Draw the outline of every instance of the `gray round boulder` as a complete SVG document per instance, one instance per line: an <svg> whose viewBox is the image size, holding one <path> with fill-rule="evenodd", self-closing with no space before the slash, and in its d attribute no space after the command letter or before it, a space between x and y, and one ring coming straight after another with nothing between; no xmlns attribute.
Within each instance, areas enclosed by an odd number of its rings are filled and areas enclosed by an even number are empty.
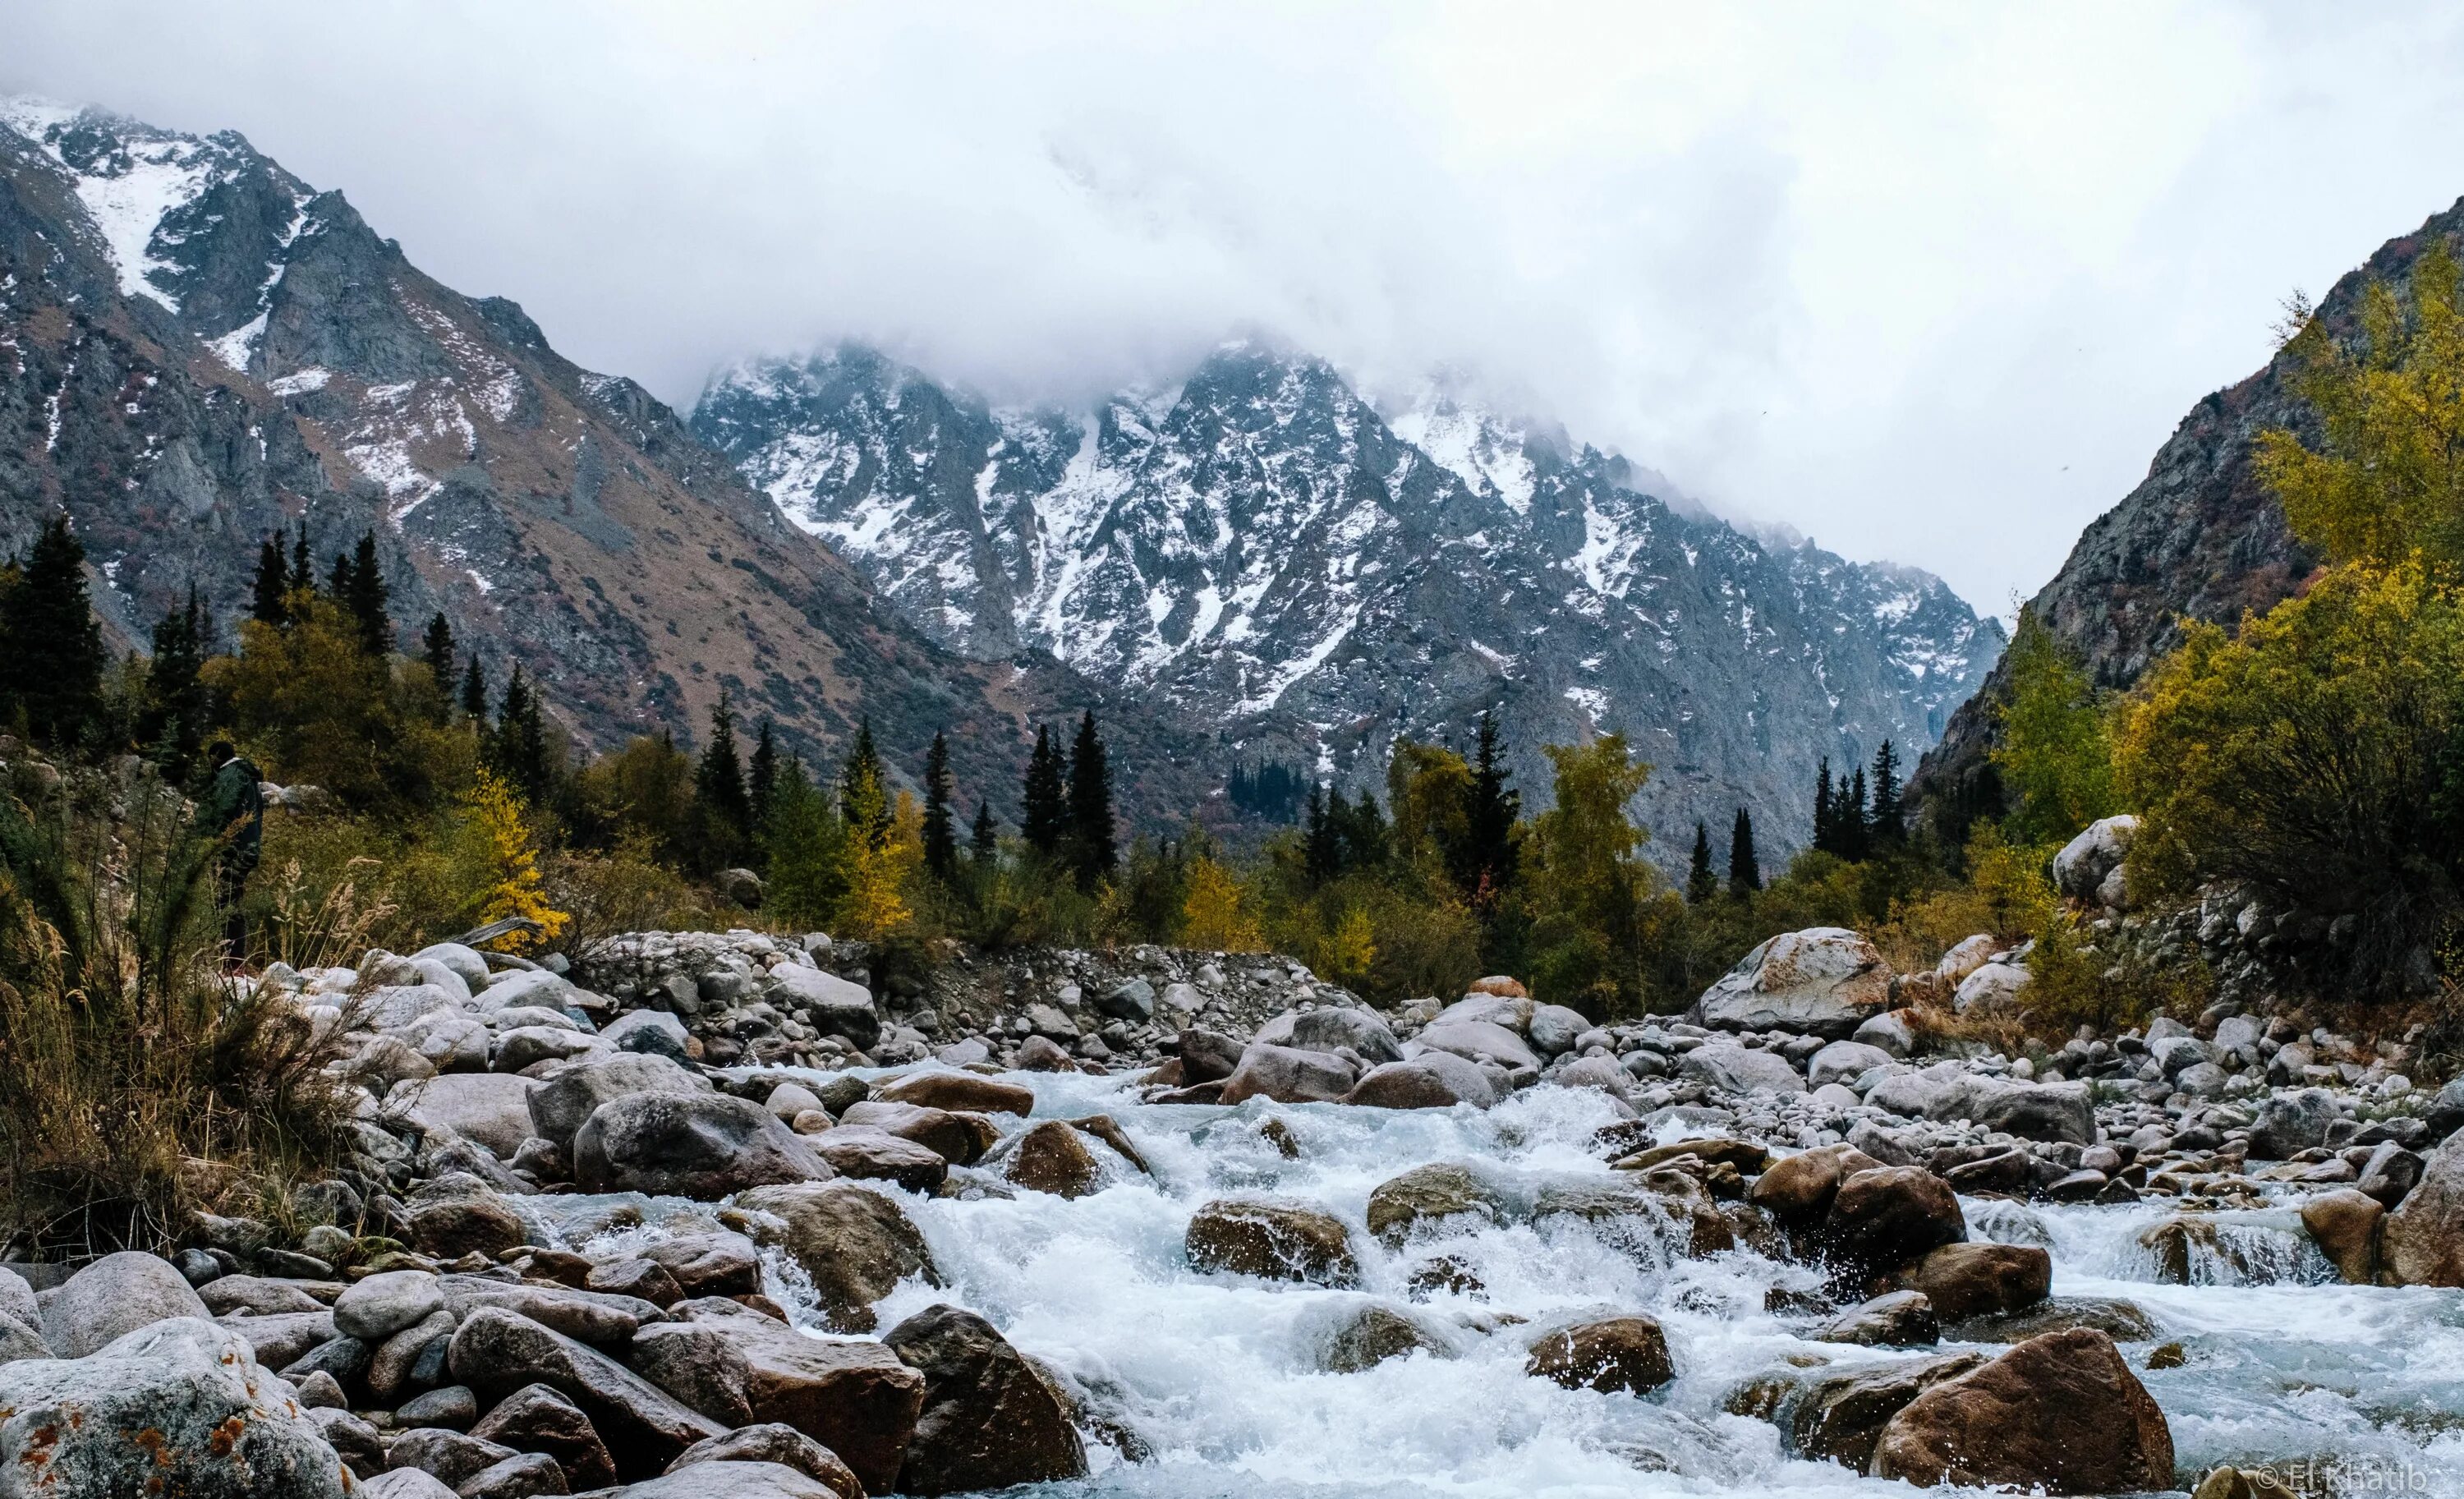
<svg viewBox="0 0 2464 1499"><path fill-rule="evenodd" d="M1842 1040L1889 1004L1891 975L1879 951L1862 936L1846 928L1821 927L1778 935L1759 944L1702 995L1687 1017L1696 1024L1718 1028L1757 1031L1778 1029Z"/></svg>
<svg viewBox="0 0 2464 1499"><path fill-rule="evenodd" d="M194 1289L166 1260L134 1250L106 1255L77 1272L45 1298L41 1310L43 1338L55 1355L63 1359L82 1359L127 1334L156 1323L178 1318L209 1319L211 1314Z"/></svg>
<svg viewBox="0 0 2464 1499"><path fill-rule="evenodd" d="M573 1137L575 1179L585 1191L630 1191L713 1200L754 1186L830 1179L834 1170L814 1149L759 1104L726 1095L640 1091L601 1104Z"/></svg>

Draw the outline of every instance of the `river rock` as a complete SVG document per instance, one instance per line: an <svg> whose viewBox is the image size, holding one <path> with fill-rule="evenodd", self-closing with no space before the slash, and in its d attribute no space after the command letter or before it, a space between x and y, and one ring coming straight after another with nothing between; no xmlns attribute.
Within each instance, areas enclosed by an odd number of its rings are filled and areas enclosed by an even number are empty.
<svg viewBox="0 0 2464 1499"><path fill-rule="evenodd" d="M210 1313L218 1317L233 1313L258 1315L314 1312L324 1305L295 1282L247 1274L222 1275L199 1288L197 1292Z"/></svg>
<svg viewBox="0 0 2464 1499"><path fill-rule="evenodd" d="M1785 1056L1770 1050L1754 1049L1725 1042L1711 1042L1686 1052L1679 1063L1679 1076L1696 1080L1727 1092L1743 1094L1754 1092L1805 1093L1806 1082Z"/></svg>
<svg viewBox="0 0 2464 1499"><path fill-rule="evenodd" d="M1102 1187L1104 1174L1096 1157L1080 1131L1063 1120L1045 1120L1023 1132L1010 1147L1003 1162L1003 1174L1009 1180L1030 1189L1071 1200L1089 1195Z"/></svg>
<svg viewBox="0 0 2464 1499"><path fill-rule="evenodd" d="M603 1060L581 1062L559 1068L529 1088L525 1105L535 1133L569 1153L578 1131L599 1107L617 1098L640 1092L689 1094L712 1091L710 1082L665 1054L627 1051Z"/></svg>
<svg viewBox="0 0 2464 1499"><path fill-rule="evenodd" d="M721 1430L716 1424L623 1366L579 1342L512 1312L483 1306L471 1312L451 1337L448 1363L454 1379L493 1400L535 1382L550 1386L575 1403L591 1421L623 1477L656 1473L685 1448Z"/></svg>
<svg viewBox="0 0 2464 1499"><path fill-rule="evenodd" d="M2058 1495L2099 1494L2171 1488L2174 1470L2174 1446L2163 1414L2104 1334L2081 1330L2047 1334L2019 1345L1983 1367L1925 1390L1889 1421L1877 1444L1870 1472L1917 1484L2007 1485Z"/></svg>
<svg viewBox="0 0 2464 1499"><path fill-rule="evenodd" d="M431 1475L416 1467L397 1467L365 1480L354 1491L358 1499L459 1499L453 1489Z"/></svg>
<svg viewBox="0 0 2464 1499"><path fill-rule="evenodd" d="M1947 1323L2023 1310L2044 1300L2049 1290L2052 1266L2048 1251L2035 1246L1964 1241L1938 1246L1894 1277L1898 1285L1925 1294L1942 1319Z"/></svg>
<svg viewBox="0 0 2464 1499"><path fill-rule="evenodd" d="M902 1493L936 1495L1081 1477L1089 1470L1083 1445L1066 1406L1049 1383L983 1317L947 1305L931 1307L900 1323L884 1337L887 1346L925 1378L925 1398L898 1481Z"/></svg>
<svg viewBox="0 0 2464 1499"><path fill-rule="evenodd" d="M1401 1060L1402 1049L1385 1021L1370 1010L1342 1005L1326 1005L1292 1017L1289 1045L1304 1049L1330 1052L1346 1047L1372 1066Z"/></svg>
<svg viewBox="0 0 2464 1499"><path fill-rule="evenodd" d="M2029 1140L2094 1145L2098 1138L2093 1097L2085 1082L2038 1083L2012 1083L1978 1090L1971 1118L1980 1126Z"/></svg>
<svg viewBox="0 0 2464 1499"><path fill-rule="evenodd" d="M50 1359L54 1356L34 1324L0 1312L0 1365L29 1359Z"/></svg>
<svg viewBox="0 0 2464 1499"><path fill-rule="evenodd" d="M507 1072L449 1072L400 1088L394 1096L408 1121L423 1131L447 1131L483 1146L500 1158L509 1160L534 1132L529 1108L530 1080Z"/></svg>
<svg viewBox="0 0 2464 1499"><path fill-rule="evenodd" d="M1181 1030L1177 1044L1177 1053L1182 1065L1183 1083L1191 1085L1226 1080L1239 1066L1244 1044L1216 1031L1194 1027Z"/></svg>
<svg viewBox="0 0 2464 1499"><path fill-rule="evenodd" d="M611 1456L587 1416L576 1404L546 1384L530 1384L503 1399L471 1430L472 1437L504 1445L520 1453L543 1454L554 1461L568 1490L576 1492L615 1483L617 1474Z"/></svg>
<svg viewBox="0 0 2464 1499"><path fill-rule="evenodd" d="M2380 1253L2383 1274L2391 1284L2464 1288L2464 1135L2454 1135L2426 1155L2420 1182L2386 1219L2381 1230Z"/></svg>
<svg viewBox="0 0 2464 1499"><path fill-rule="evenodd" d="M0 1365L0 1492L92 1499L162 1493L191 1499L341 1499L351 1484L337 1454L284 1383L266 1375L239 1333L195 1316L147 1321L146 1325L72 1358L25 1360Z"/></svg>
<svg viewBox="0 0 2464 1499"><path fill-rule="evenodd" d="M866 1101L851 1106L840 1117L845 1126L879 1129L932 1149L952 1165L973 1165L998 1140L998 1131L984 1114L882 1101Z"/></svg>
<svg viewBox="0 0 2464 1499"><path fill-rule="evenodd" d="M711 1200L755 1186L830 1179L834 1170L814 1149L757 1103L717 1093L636 1092L603 1103L576 1134L573 1152L576 1181L586 1191L631 1191Z"/></svg>
<svg viewBox="0 0 2464 1499"><path fill-rule="evenodd" d="M866 1339L814 1337L734 1303L713 1298L680 1306L690 1320L723 1331L746 1362L748 1398L755 1422L784 1423L813 1438L840 1457L871 1493L894 1490L925 1399L926 1379L881 1342Z"/></svg>
<svg viewBox="0 0 2464 1499"><path fill-rule="evenodd" d="M2355 1189L2342 1189L2313 1196L2302 1202L2299 1211L2302 1224L2346 1284L2368 1285L2375 1283L2377 1267L2377 1235L2387 1209L2378 1200Z"/></svg>
<svg viewBox="0 0 2464 1499"><path fill-rule="evenodd" d="M1554 1004L1536 1004L1525 1029L1533 1047L1544 1056L1553 1056L1574 1049L1577 1040L1594 1026L1592 1021L1570 1006Z"/></svg>
<svg viewBox="0 0 2464 1499"><path fill-rule="evenodd" d="M436 1260L451 1260L473 1252L494 1256L525 1243L528 1231L520 1217L500 1196L464 1176L466 1187L411 1203L404 1235L414 1249Z"/></svg>
<svg viewBox="0 0 2464 1499"><path fill-rule="evenodd" d="M42 1300L42 1337L56 1357L79 1360L135 1331L170 1319L209 1320L211 1313L184 1277L166 1261L148 1253L122 1251L104 1256L80 1269Z"/></svg>
<svg viewBox="0 0 2464 1499"><path fill-rule="evenodd" d="M1841 1183L1852 1174L1880 1168L1883 1164L1850 1145L1819 1146L1769 1163L1749 1190L1747 1201L1768 1212L1785 1227L1796 1229L1813 1227L1827 1214Z"/></svg>
<svg viewBox="0 0 2464 1499"><path fill-rule="evenodd" d="M1669 1382L1675 1376L1663 1330L1653 1317L1635 1315L1583 1323L1551 1332L1532 1343L1525 1371L1530 1377L1548 1378L1570 1389L1587 1388L1606 1393L1646 1394Z"/></svg>
<svg viewBox="0 0 2464 1499"><path fill-rule="evenodd" d="M1952 1011L1963 1016L1972 1014L1991 1015L2014 1013L2019 1006L2020 996L2032 980L2030 970L2013 962L1987 962L1961 981L1952 997Z"/></svg>
<svg viewBox="0 0 2464 1499"><path fill-rule="evenodd" d="M871 1332L877 1324L872 1306L911 1276L936 1287L942 1282L921 1234L896 1201L876 1191L847 1182L762 1187L741 1194L736 1201L753 1217L749 1226L757 1243L780 1247L802 1268L814 1288L823 1313L831 1329L850 1333Z"/></svg>
<svg viewBox="0 0 2464 1499"><path fill-rule="evenodd" d="M722 1328L701 1323L669 1321L646 1325L638 1329L624 1356L628 1367L669 1395L723 1427L738 1427L754 1422L749 1395L751 1375L749 1360Z"/></svg>
<svg viewBox="0 0 2464 1499"><path fill-rule="evenodd" d="M1985 1361L1984 1355L1969 1354L1913 1359L1829 1377L1810 1384L1797 1399L1791 1423L1791 1436L1797 1452L1804 1457L1839 1463L1859 1473L1868 1469L1876 1444L1888 1421L1927 1388L1979 1368Z"/></svg>
<svg viewBox="0 0 2464 1499"><path fill-rule="evenodd" d="M826 1482L777 1462L703 1461L680 1470L627 1487L621 1490L593 1495L590 1499L841 1499L839 1492Z"/></svg>
<svg viewBox="0 0 2464 1499"><path fill-rule="evenodd" d="M1476 1063L1485 1059L1510 1071L1540 1067L1540 1058L1516 1031L1487 1020L1449 1020L1442 1016L1415 1036L1416 1055L1432 1050L1448 1052Z"/></svg>
<svg viewBox="0 0 2464 1499"><path fill-rule="evenodd" d="M1438 1224L1451 1219L1465 1218L1482 1224L1502 1222L1505 1206L1503 1199L1468 1167L1450 1163L1437 1163L1415 1168L1378 1185L1370 1196L1365 1216L1370 1232L1392 1245L1398 1245L1422 1224Z"/></svg>
<svg viewBox="0 0 2464 1499"><path fill-rule="evenodd" d="M1450 1108L1460 1103L1485 1110L1497 1103L1497 1093L1489 1076L1477 1064L1447 1051L1427 1049L1407 1060L1383 1064L1369 1070L1344 1098L1346 1104L1391 1109Z"/></svg>
<svg viewBox="0 0 2464 1499"><path fill-rule="evenodd" d="M889 1181L911 1191L928 1195L936 1190L947 1178L949 1165L943 1155L928 1146L874 1127L842 1126L797 1137L837 1176L852 1179Z"/></svg>
<svg viewBox="0 0 2464 1499"><path fill-rule="evenodd" d="M1843 1179L1822 1221L1818 1238L1828 1258L1850 1268L1873 1270L1908 1263L1941 1245L1964 1239L1967 1226L1956 1198L1944 1180L1919 1168L1881 1167L1859 1172Z"/></svg>
<svg viewBox="0 0 2464 1499"><path fill-rule="evenodd" d="M1845 928L1822 927L1777 935L1759 944L1703 994L1686 1016L1692 1023L1716 1028L1761 1031L1778 1029L1842 1040L1889 1003L1890 973L1878 950L1863 937Z"/></svg>
<svg viewBox="0 0 2464 1499"><path fill-rule="evenodd" d="M1860 1024L1851 1035L1851 1040L1875 1047L1896 1059L1904 1059L1914 1050L1916 1039L1911 1010L1894 1009L1875 1016Z"/></svg>
<svg viewBox="0 0 2464 1499"><path fill-rule="evenodd" d="M931 1070L897 1078L880 1088L875 1096L885 1101L957 1112L1026 1115L1032 1113L1036 1095L1026 1087L963 1071Z"/></svg>
<svg viewBox="0 0 2464 1499"><path fill-rule="evenodd" d="M1334 1374L1360 1373L1387 1360L1424 1351L1434 1357L1454 1357L1454 1348L1438 1333L1393 1308L1372 1303L1349 1312L1327 1336L1320 1366Z"/></svg>
<svg viewBox="0 0 2464 1499"><path fill-rule="evenodd" d="M1357 1078L1350 1066L1324 1053L1254 1042L1243 1050L1240 1065L1223 1083L1221 1101L1229 1106L1258 1096L1283 1103L1341 1100L1352 1090Z"/></svg>
<svg viewBox="0 0 2464 1499"><path fill-rule="evenodd" d="M1203 1273L1223 1272L1347 1288L1357 1284L1359 1268L1342 1221L1314 1209L1254 1201L1220 1200L1202 1206L1192 1218L1185 1234L1184 1250L1193 1268Z"/></svg>
<svg viewBox="0 0 2464 1499"><path fill-rule="evenodd" d="M1834 1083L1852 1083L1870 1069L1889 1065L1894 1059L1893 1054L1877 1046L1854 1040L1829 1042L1807 1062L1806 1080L1810 1086L1817 1088Z"/></svg>
<svg viewBox="0 0 2464 1499"><path fill-rule="evenodd" d="M809 1023L824 1033L843 1037L861 1050L868 1050L880 1039L881 1022L869 991L847 980L801 963L781 963L770 971L768 999L778 1008L801 1010Z"/></svg>
<svg viewBox="0 0 2464 1499"><path fill-rule="evenodd" d="M350 1286L332 1305L333 1327L341 1334L378 1342L426 1319L446 1306L437 1275L421 1270L397 1270L372 1274Z"/></svg>
<svg viewBox="0 0 2464 1499"><path fill-rule="evenodd" d="M1940 1320L1929 1298L1916 1290L1898 1290L1880 1295L1848 1309L1818 1329L1813 1335L1816 1341L1881 1347L1931 1346L1940 1339Z"/></svg>
<svg viewBox="0 0 2464 1499"><path fill-rule="evenodd" d="M819 1482L839 1499L867 1499L861 1482L837 1455L808 1436L781 1422L752 1423L697 1444L677 1458L668 1470L671 1475L699 1463L769 1464L790 1468Z"/></svg>
<svg viewBox="0 0 2464 1499"><path fill-rule="evenodd" d="M681 1019L670 1012L645 1009L627 1012L605 1026L599 1034L619 1052L661 1055L681 1062L693 1057L691 1034Z"/></svg>
<svg viewBox="0 0 2464 1499"><path fill-rule="evenodd" d="M2324 1145L2328 1127L2340 1116L2335 1094L2324 1089L2311 1088L2275 1093L2263 1102L2249 1135L2251 1157L2255 1159L2286 1160L2302 1151Z"/></svg>
<svg viewBox="0 0 2464 1499"><path fill-rule="evenodd" d="M2017 1344L2053 1333L2082 1329L2100 1332L2119 1342L2150 1342L2157 1334L2157 1326L2145 1311L2134 1303L2115 1297L2055 1296L2017 1312L1984 1316L1960 1322L1947 1329L1947 1335L1959 1342Z"/></svg>

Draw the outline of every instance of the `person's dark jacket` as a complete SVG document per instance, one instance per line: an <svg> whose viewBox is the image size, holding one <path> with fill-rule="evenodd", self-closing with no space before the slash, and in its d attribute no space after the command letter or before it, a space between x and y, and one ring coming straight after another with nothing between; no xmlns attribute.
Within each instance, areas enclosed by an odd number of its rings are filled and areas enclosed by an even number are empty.
<svg viewBox="0 0 2464 1499"><path fill-rule="evenodd" d="M242 875L255 868L261 856L264 809L259 769L244 756L236 756L223 764L216 772L197 813L197 828L203 835L227 839L218 856L226 872Z"/></svg>

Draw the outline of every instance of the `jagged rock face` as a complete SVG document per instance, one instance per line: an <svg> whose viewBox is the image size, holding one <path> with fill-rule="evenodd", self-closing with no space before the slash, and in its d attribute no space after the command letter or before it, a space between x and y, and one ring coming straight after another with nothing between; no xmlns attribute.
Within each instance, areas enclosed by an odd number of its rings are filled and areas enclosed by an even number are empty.
<svg viewBox="0 0 2464 1499"><path fill-rule="evenodd" d="M2288 371L2280 355L2254 375L2200 400L2155 455L2145 479L2087 529L2058 573L2028 605L2080 659L2099 687L2125 688L2180 641L2186 619L2235 627L2246 612L2262 612L2295 593L2321 560L2294 538L2280 506L2265 492L2253 464L2258 433L2277 427L2314 433L2315 417L2288 386ZM1974 795L1996 737L1991 707L2008 690L1998 670L1952 720L1911 782L1911 793L1926 800ZM2361 268L2340 278L2318 311L2340 333L2355 325L2363 288L2373 278L2401 277L2434 239L2464 246L2464 201L2386 243Z"/></svg>
<svg viewBox="0 0 2464 1499"><path fill-rule="evenodd" d="M306 520L320 566L373 529L406 638L437 608L488 659L495 684L519 661L587 746L669 725L692 734L725 684L750 715L777 717L791 747L824 756L867 714L895 763L911 770L935 729L946 729L967 791L1004 790L1024 758L1021 721L1095 706L1111 720L1124 798L1180 816L1203 789L1179 732L1041 656L996 662L954 658L875 604L865 579L752 492L661 404L629 380L578 369L512 301L465 297L420 273L337 192L318 192L230 133L200 140L105 115L0 99L0 546L22 547L53 507L66 507L93 562L96 606L119 641L135 645L194 582L229 643L263 534Z"/></svg>
<svg viewBox="0 0 2464 1499"><path fill-rule="evenodd" d="M1778 842L1803 841L1815 760L1860 761L1887 738L1910 752L1930 742L2000 650L2002 633L1927 574L1850 562L1804 542L1771 546L1652 496L1626 461L1438 399L1384 416L1322 361L1232 343L1170 390L1122 392L1091 413L991 408L861 347L738 367L707 389L693 423L797 524L837 544L926 633L979 657L1044 646L1089 674L1229 724L1251 751L1298 758L1353 783L1374 783L1397 735L1459 740L1483 707L1506 707L1528 796L1547 797L1545 745L1618 730L1658 768L1643 807L1673 858L1696 817L1720 825L1741 802Z"/></svg>

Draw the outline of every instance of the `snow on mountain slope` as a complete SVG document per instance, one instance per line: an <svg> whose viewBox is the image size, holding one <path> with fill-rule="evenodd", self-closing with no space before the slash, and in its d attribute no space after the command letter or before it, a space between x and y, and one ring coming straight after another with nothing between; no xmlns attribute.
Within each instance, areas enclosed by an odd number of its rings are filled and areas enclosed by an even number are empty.
<svg viewBox="0 0 2464 1499"><path fill-rule="evenodd" d="M1806 836L1806 788L1817 758L1864 759L1887 737L1912 761L1997 655L2002 634L1927 574L1849 562L1808 544L1774 546L1656 497L1627 461L1430 390L1383 414L1324 362L1245 342L1222 346L1171 391L1121 393L1089 411L992 408L862 346L743 365L713 381L692 421L799 525L836 543L918 626L957 650L987 656L1039 645L1092 675L1232 725L1250 747L1370 783L1397 734L1459 739L1483 707L1508 709L1524 784L1545 797L1543 744L1622 731L1658 768L1644 802L1668 853L1696 818L1721 825L1741 803L1781 842Z"/></svg>

